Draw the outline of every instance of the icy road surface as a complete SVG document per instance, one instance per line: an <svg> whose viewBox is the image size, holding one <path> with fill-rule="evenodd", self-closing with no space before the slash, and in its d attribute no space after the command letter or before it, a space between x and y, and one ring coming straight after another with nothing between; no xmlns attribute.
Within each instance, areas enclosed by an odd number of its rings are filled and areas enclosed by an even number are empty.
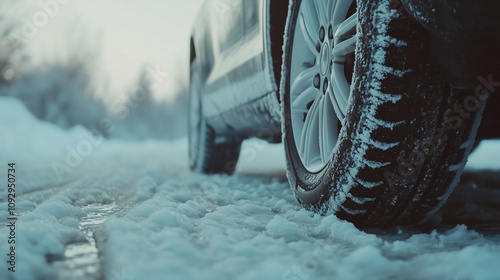
<svg viewBox="0 0 500 280"><path fill-rule="evenodd" d="M151 279L425 279L455 280L476 279L500 279L500 172L476 170L472 164L453 198L434 220L437 230L407 227L361 230L332 216L323 217L302 209L296 202L285 176L282 146L253 141L246 143L241 156L241 163L235 176L208 176L191 173L187 167L187 141L167 142L127 143L90 141L85 130L76 128L68 132L38 121L28 114L22 106L13 100L0 100L0 130L9 127L10 134L2 134L0 153L2 186L6 184L7 162L16 161L16 212L19 217L16 223L16 272L8 271L8 242L6 188L2 188L0 199L0 242L1 246L0 279L110 279L114 280ZM499 156L480 149L477 162L484 163L489 157L496 161ZM82 156L73 158L72 166L67 165L66 157L71 154L65 147L84 152ZM56 161L70 169L54 171ZM83 149L85 140L92 144L92 151ZM498 144L490 143L498 154Z"/></svg>

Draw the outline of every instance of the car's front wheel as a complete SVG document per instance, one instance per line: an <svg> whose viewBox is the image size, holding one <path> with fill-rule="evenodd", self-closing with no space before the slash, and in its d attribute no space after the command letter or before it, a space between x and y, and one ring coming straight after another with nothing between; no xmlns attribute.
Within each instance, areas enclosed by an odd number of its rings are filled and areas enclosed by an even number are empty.
<svg viewBox="0 0 500 280"><path fill-rule="evenodd" d="M484 101L482 97L470 98L470 110L460 116L454 109L454 104L464 104L464 100L475 93L462 90L451 90L443 81L431 58L426 32L400 7L388 0L310 0L296 0L291 3L286 29L281 94L284 129L284 141L287 157L289 179L299 202L309 208L325 213L330 213L359 224L380 224L420 222L426 219L442 205L457 182L473 144Z"/></svg>

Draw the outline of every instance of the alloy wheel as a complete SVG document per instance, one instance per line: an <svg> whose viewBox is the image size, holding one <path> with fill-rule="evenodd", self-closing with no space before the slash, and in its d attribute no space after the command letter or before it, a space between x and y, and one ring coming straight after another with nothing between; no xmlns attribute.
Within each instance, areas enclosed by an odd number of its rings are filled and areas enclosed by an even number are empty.
<svg viewBox="0 0 500 280"><path fill-rule="evenodd" d="M354 60L353 58L356 45L356 34L357 18L355 1L341 0L335 1L321 0L314 0L310 1L302 1L298 16L298 22L294 37L290 75L292 83L290 89L290 106L292 130L296 147L303 165L309 172L318 172L324 168L332 156L338 138L339 124L345 117L350 93L350 85Z"/></svg>

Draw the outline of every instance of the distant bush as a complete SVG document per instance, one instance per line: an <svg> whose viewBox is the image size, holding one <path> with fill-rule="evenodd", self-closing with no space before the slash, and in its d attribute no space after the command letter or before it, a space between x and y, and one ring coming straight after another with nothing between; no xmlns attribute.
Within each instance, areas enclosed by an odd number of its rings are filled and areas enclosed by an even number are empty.
<svg viewBox="0 0 500 280"><path fill-rule="evenodd" d="M0 89L0 95L11 96L21 99L32 113L39 119L51 122L63 128L70 128L78 124L91 128L97 127L100 119L104 118L107 114L107 109L101 100L92 97L92 88L89 88L89 78L87 73L84 68L78 67L75 68L66 66L55 65L32 70L24 74L9 86Z"/></svg>
<svg viewBox="0 0 500 280"><path fill-rule="evenodd" d="M0 87L5 85L11 83L15 76L14 60L18 57L14 54L18 54L23 46L21 41L13 39L12 34L15 27L15 23L8 21L4 15L0 14ZM0 4L0 9L2 9L4 5Z"/></svg>

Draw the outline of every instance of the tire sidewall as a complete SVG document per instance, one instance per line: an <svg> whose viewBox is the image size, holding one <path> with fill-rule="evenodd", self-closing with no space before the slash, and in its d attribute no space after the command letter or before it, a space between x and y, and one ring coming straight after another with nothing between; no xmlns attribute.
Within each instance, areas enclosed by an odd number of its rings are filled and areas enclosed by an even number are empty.
<svg viewBox="0 0 500 280"><path fill-rule="evenodd" d="M188 100L188 141L189 147L188 155L190 168L193 170L198 171L200 170L202 164L201 160L201 156L204 152L202 149L204 148L202 136L204 135L204 131L205 129L202 111L201 92L194 92L195 90L202 91L202 85L194 85L194 81L195 82L201 83L201 74L198 67L196 58L190 65L190 84ZM199 123L197 131L192 131L191 126L191 122L193 117L199 118ZM192 102L197 102L199 108L198 112L191 112ZM190 142L194 140L198 143L193 151L193 146ZM192 115L197 113L197 116Z"/></svg>

